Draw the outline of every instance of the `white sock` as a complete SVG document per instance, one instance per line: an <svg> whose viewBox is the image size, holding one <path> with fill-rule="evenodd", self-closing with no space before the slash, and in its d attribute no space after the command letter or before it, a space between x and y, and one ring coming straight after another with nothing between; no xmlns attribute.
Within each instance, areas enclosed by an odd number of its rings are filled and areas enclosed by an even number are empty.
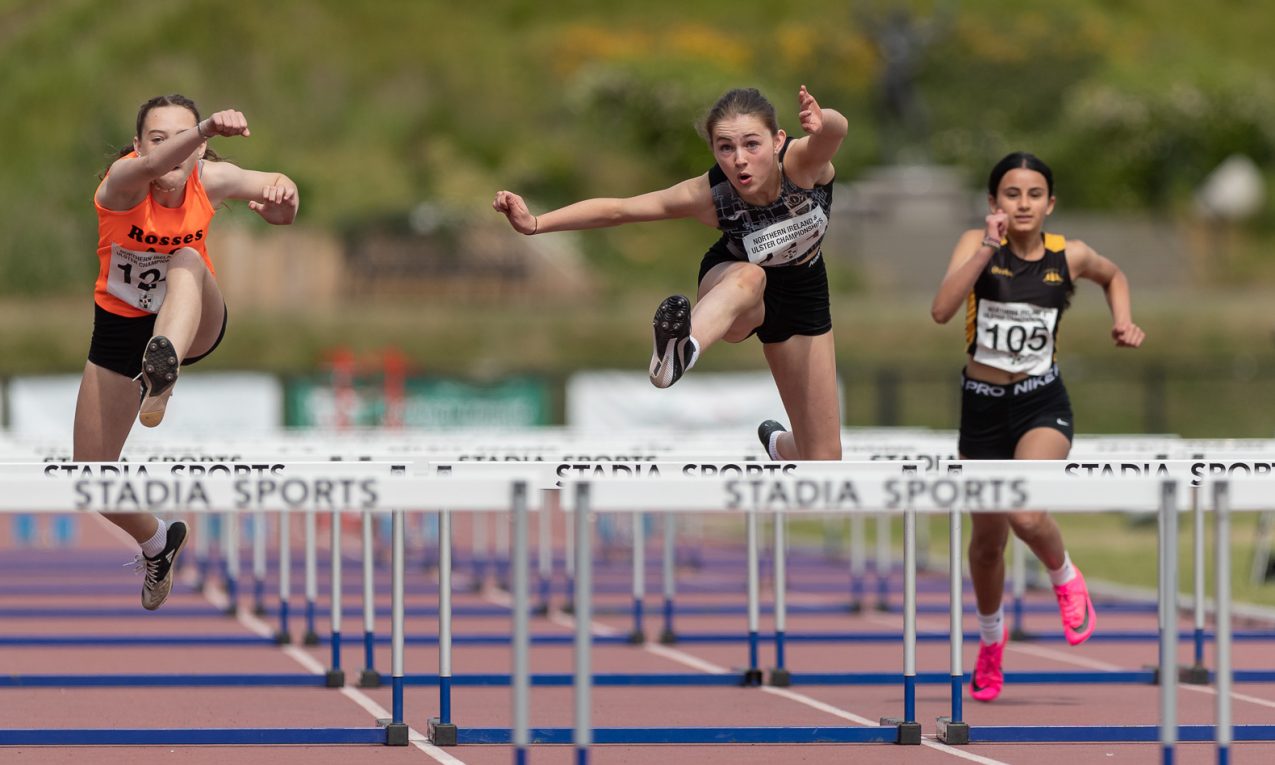
<svg viewBox="0 0 1275 765"><path fill-rule="evenodd" d="M167 539L167 524L163 519L158 519L158 526L154 535L146 541L141 544L142 554L147 557L154 558L161 554L166 547Z"/></svg>
<svg viewBox="0 0 1275 765"><path fill-rule="evenodd" d="M1074 579L1076 575L1076 571L1070 559L1069 555L1065 550L1064 557L1064 561L1061 567L1057 570L1047 569L1049 578L1053 586L1060 586L1069 582Z"/></svg>
<svg viewBox="0 0 1275 765"><path fill-rule="evenodd" d="M698 359L700 354L700 347L698 341L692 336L688 336L688 339L691 344L693 349L691 357L684 370L684 372L689 370L694 366Z"/></svg>
<svg viewBox="0 0 1275 765"><path fill-rule="evenodd" d="M1000 643L1005 638L1003 607L1000 607L994 614L988 615L977 613L981 642L987 645L994 645Z"/></svg>
<svg viewBox="0 0 1275 765"><path fill-rule="evenodd" d="M775 461L782 461L783 457L779 454L778 447L778 440L781 434L787 431L777 429L771 433L767 448L770 458Z"/></svg>

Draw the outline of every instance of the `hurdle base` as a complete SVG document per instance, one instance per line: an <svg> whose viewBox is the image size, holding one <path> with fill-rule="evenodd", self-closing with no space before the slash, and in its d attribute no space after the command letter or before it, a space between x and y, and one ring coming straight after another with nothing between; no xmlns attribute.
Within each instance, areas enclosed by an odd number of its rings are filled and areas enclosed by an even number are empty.
<svg viewBox="0 0 1275 765"><path fill-rule="evenodd" d="M677 643L678 639L676 633L667 629L661 631L658 639L659 643L665 645L673 645Z"/></svg>
<svg viewBox="0 0 1275 765"><path fill-rule="evenodd" d="M279 631L273 635L273 640L276 645L289 645L292 641L292 637L289 632Z"/></svg>
<svg viewBox="0 0 1275 765"><path fill-rule="evenodd" d="M1159 666L1147 665L1142 665L1143 670L1151 673L1151 678L1150 685L1159 686L1161 681L1160 674L1160 670Z"/></svg>
<svg viewBox="0 0 1275 765"><path fill-rule="evenodd" d="M434 717L427 721L427 736L429 741L436 746L456 746L458 742L458 730L455 724L441 722L440 718Z"/></svg>
<svg viewBox="0 0 1275 765"><path fill-rule="evenodd" d="M561 613L571 615L575 613L574 602L572 601L566 601L561 608Z"/></svg>
<svg viewBox="0 0 1275 765"><path fill-rule="evenodd" d="M628 644L633 645L644 645L646 642L646 636L644 632L640 630L634 630L628 634L626 639Z"/></svg>
<svg viewBox="0 0 1275 765"><path fill-rule="evenodd" d="M549 607L547 603L540 603L532 606L529 611L531 616L540 617L544 617L548 615L549 611Z"/></svg>
<svg viewBox="0 0 1275 765"><path fill-rule="evenodd" d="M345 683L345 675L344 670L337 668L332 668L327 670L325 677L325 687L330 688L337 688L344 687Z"/></svg>
<svg viewBox="0 0 1275 765"><path fill-rule="evenodd" d="M320 639L318 634L313 631L307 631L303 636L302 640L303 644L311 646L320 644Z"/></svg>
<svg viewBox="0 0 1275 765"><path fill-rule="evenodd" d="M897 732L895 743L901 745L920 745L922 738L922 729L920 723L915 721L904 721L896 718L882 717L879 724L883 727L895 727Z"/></svg>
<svg viewBox="0 0 1275 765"><path fill-rule="evenodd" d="M937 738L940 742L951 745L964 745L970 743L970 729L968 723L961 721L953 721L950 717L940 717L936 718L937 726Z"/></svg>
<svg viewBox="0 0 1275 765"><path fill-rule="evenodd" d="M764 678L762 671L758 668L749 668L741 671L740 680L741 687L762 687Z"/></svg>
<svg viewBox="0 0 1275 765"><path fill-rule="evenodd" d="M1208 685L1210 681L1210 673L1206 666L1196 664L1191 666L1179 666L1178 678L1181 683L1193 685Z"/></svg>
<svg viewBox="0 0 1275 765"><path fill-rule="evenodd" d="M1037 640L1037 636L1034 634L1019 628L1010 630L1009 635L1010 639L1017 642L1033 642Z"/></svg>
<svg viewBox="0 0 1275 765"><path fill-rule="evenodd" d="M857 600L851 602L846 605L846 612L852 614L858 614L864 612L864 607L862 602Z"/></svg>
<svg viewBox="0 0 1275 765"><path fill-rule="evenodd" d="M377 721L378 726L384 727L386 731L386 735L385 746L408 746L409 742L409 726L404 723L393 723L389 718L378 718Z"/></svg>
<svg viewBox="0 0 1275 765"><path fill-rule="evenodd" d="M373 669L365 669L361 672L358 685L362 688L378 688L382 686L382 681L380 673Z"/></svg>
<svg viewBox="0 0 1275 765"><path fill-rule="evenodd" d="M878 601L873 607L875 611L882 613L887 613L891 611L891 607L889 603L885 601Z"/></svg>
<svg viewBox="0 0 1275 765"><path fill-rule="evenodd" d="M791 676L789 671L784 668L775 667L770 669L769 680L769 685L773 687L789 687L791 684Z"/></svg>
<svg viewBox="0 0 1275 765"><path fill-rule="evenodd" d="M253 606L252 612L255 616L260 617L266 616L268 613L268 611L264 604L258 603Z"/></svg>

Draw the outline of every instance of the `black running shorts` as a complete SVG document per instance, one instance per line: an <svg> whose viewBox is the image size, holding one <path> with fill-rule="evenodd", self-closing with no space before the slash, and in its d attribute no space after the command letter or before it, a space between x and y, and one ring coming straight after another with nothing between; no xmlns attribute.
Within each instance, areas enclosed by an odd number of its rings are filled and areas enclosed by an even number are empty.
<svg viewBox="0 0 1275 765"><path fill-rule="evenodd" d="M796 335L817 336L827 333L832 327L828 280L824 260L821 254L804 265L765 268L766 284L763 297L765 312L763 323L753 331L763 343L779 343ZM721 263L741 262L723 249L716 246L709 250L701 261L697 283L703 280L708 271Z"/></svg>
<svg viewBox="0 0 1275 765"><path fill-rule="evenodd" d="M968 378L962 371L962 401L958 451L968 459L1013 460L1016 447L1023 435L1034 428L1045 427L1059 431L1071 442L1074 436L1074 420L1069 397L1055 365L1049 372L1007 385L995 385Z"/></svg>
<svg viewBox="0 0 1275 765"><path fill-rule="evenodd" d="M140 317L123 317L107 311L95 304L94 327L87 360L99 366L130 378L135 378L140 374L142 357L147 341L152 337L156 318L153 314ZM222 329L212 347L206 353L184 359L181 366L189 366L211 354L221 342L225 332L228 315L224 308Z"/></svg>

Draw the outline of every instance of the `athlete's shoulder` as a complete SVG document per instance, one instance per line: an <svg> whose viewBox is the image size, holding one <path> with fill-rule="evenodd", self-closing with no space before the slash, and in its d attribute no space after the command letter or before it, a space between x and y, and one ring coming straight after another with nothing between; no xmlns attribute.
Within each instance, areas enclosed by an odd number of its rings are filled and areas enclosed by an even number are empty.
<svg viewBox="0 0 1275 765"><path fill-rule="evenodd" d="M1060 243L1058 248L1051 247L1046 243L1047 249L1065 252L1069 261L1080 260L1091 258L1097 255L1096 251L1089 245L1085 241L1077 239L1068 239Z"/></svg>
<svg viewBox="0 0 1275 765"><path fill-rule="evenodd" d="M1077 240L1068 241L1063 235L1059 234L1047 232L1043 234L1044 245L1046 250L1054 252L1062 252L1067 250L1069 246L1073 246L1077 244Z"/></svg>

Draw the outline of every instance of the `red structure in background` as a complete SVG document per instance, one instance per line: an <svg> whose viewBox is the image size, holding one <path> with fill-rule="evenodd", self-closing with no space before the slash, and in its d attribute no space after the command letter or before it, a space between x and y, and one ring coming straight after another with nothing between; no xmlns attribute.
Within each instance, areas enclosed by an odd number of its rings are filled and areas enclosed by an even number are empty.
<svg viewBox="0 0 1275 765"><path fill-rule="evenodd" d="M399 349L391 347L384 350L382 356L384 411L381 426L390 429L402 429L405 420L406 396L407 359Z"/></svg>
<svg viewBox="0 0 1275 765"><path fill-rule="evenodd" d="M407 358L398 348L388 347L375 356L359 358L350 348L338 347L329 350L325 355L325 366L330 376L334 411L332 425L336 430L346 430L353 427L368 426L400 429L405 425ZM356 386L359 379L380 378L384 405L378 422L360 421L360 399Z"/></svg>

